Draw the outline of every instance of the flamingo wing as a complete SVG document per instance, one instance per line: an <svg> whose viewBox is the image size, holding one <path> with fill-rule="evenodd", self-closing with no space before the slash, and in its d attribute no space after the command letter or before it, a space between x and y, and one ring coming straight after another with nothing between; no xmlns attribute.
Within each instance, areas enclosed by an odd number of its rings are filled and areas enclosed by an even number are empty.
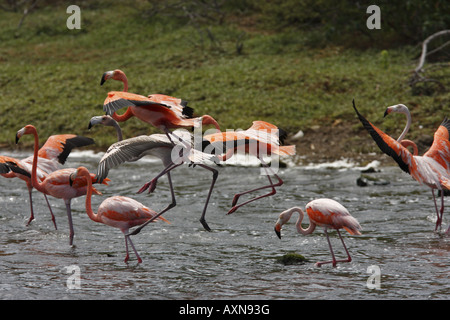
<svg viewBox="0 0 450 320"><path fill-rule="evenodd" d="M138 160L149 153L152 149L164 147L172 149L172 144L165 134L154 134L149 136L143 135L117 142L111 145L103 156L99 163L97 170L97 179L101 182L108 174L110 169L116 167L125 162L130 162Z"/></svg>
<svg viewBox="0 0 450 320"><path fill-rule="evenodd" d="M193 108L187 107L186 102L182 101L178 102L176 98L166 99L161 98L161 96L168 97L163 95L151 95L151 98L136 94L127 92L116 91L108 92L108 95L104 102L103 109L109 116L119 109L127 107L148 107L155 106L164 107L173 112L179 119L192 117L193 113Z"/></svg>
<svg viewBox="0 0 450 320"><path fill-rule="evenodd" d="M450 133L450 120L445 118L434 135L434 140L432 145L428 151L424 155L424 157L430 157L437 161L441 166L445 168L449 175L450 173L450 143L449 139Z"/></svg>
<svg viewBox="0 0 450 320"><path fill-rule="evenodd" d="M351 234L354 235L361 235L360 231L362 228L358 221L353 217L343 205L336 201L331 199L321 198L323 199L317 199L310 202L306 205L306 210L309 217L314 223L318 225L323 227L327 227L337 229L343 228Z"/></svg>
<svg viewBox="0 0 450 320"><path fill-rule="evenodd" d="M94 144L94 140L90 138L76 135L72 134L64 134L62 135L54 135L49 137L44 145L40 148L38 153L38 157L56 161L63 165L66 162L67 158L71 152L74 148L86 146Z"/></svg>
<svg viewBox="0 0 450 320"><path fill-rule="evenodd" d="M155 105L161 105L161 104L150 100L149 98L144 96L132 93L119 91L110 91L108 95L104 102L103 109L108 115L112 114L116 111L123 108L128 107L133 107Z"/></svg>
<svg viewBox="0 0 450 320"><path fill-rule="evenodd" d="M355 105L355 103L353 100L353 106L361 122L365 128L369 133L377 144L380 149L386 154L394 159L403 171L409 174L415 169L416 165L416 161L412 154L402 145L394 139L389 136L376 127L372 124L360 114Z"/></svg>
<svg viewBox="0 0 450 320"><path fill-rule="evenodd" d="M177 98L161 94L153 94L148 96L148 98L152 101L168 107L172 109L180 118L193 118L193 114L194 112L193 108L187 106L188 102L184 100Z"/></svg>
<svg viewBox="0 0 450 320"><path fill-rule="evenodd" d="M29 178L31 178L31 174L25 169L21 167L20 167L18 163L14 161L6 161L4 162L0 162L0 174L6 174L10 172L11 172L25 176Z"/></svg>

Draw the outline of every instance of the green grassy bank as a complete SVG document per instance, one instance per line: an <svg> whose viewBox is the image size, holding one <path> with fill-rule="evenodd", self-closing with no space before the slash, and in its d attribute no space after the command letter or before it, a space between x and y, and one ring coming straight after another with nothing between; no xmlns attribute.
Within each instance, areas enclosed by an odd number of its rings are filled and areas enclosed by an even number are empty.
<svg viewBox="0 0 450 320"><path fill-rule="evenodd" d="M68 16L65 5L42 8L27 16L21 28L17 30L17 24L23 14L14 12L1 12L0 27L0 144L5 148L15 148L14 137L17 130L27 124L35 125L43 140L51 134L74 133L95 138L97 148L104 149L116 140L111 128L86 129L91 116L103 114L102 105L108 91L123 89L122 83L110 80L100 87L100 76L106 71L120 68L128 75L130 92L142 94L161 93L186 99L198 115L209 114L217 120L223 129L248 128L253 120L265 120L294 133L301 129L338 126L345 127L350 135L365 134L352 109L352 98L367 118L384 130L400 132L405 120L398 117L382 118L386 106L399 103L407 104L412 112L413 122L410 139L422 134L432 134L445 115L450 115L450 93L439 92L428 95L413 94L407 83L420 52L420 47L406 46L384 49L378 45L372 48L357 49L334 43L317 47L311 45L313 40L307 31L294 30L271 31L255 28L243 19L232 19L209 28L213 38L206 36L194 25L182 25L169 17L145 18L138 9L123 2L102 1L98 6L81 7L81 30L70 30L65 26ZM131 119L122 125L125 137L154 133L158 131L135 119ZM20 147L31 146L31 139L23 139ZM420 125L423 129L415 130Z"/></svg>

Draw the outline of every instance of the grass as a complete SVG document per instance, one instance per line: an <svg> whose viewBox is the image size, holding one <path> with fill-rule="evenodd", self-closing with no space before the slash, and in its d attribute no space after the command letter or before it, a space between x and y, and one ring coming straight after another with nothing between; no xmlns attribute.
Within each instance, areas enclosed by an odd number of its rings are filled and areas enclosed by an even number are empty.
<svg viewBox="0 0 450 320"><path fill-rule="evenodd" d="M450 110L450 94L412 95L407 83L419 49L411 47L382 50L378 48L363 50L350 49L334 44L319 48L310 47L311 40L305 32L266 32L246 29L235 22L213 27L212 31L219 44L213 45L207 38L202 38L196 28L165 18L145 19L139 11L121 2L102 1L103 5L81 8L81 30L67 30L65 7L42 8L27 17L21 29L15 30L21 14L2 12L0 23L0 110L0 144L6 148L15 148L14 137L17 130L27 124L35 125L43 140L51 134L74 133L95 138L97 148L104 149L115 141L115 133L105 128L86 129L91 116L103 114L102 105L108 91L122 90L122 83L109 81L100 87L100 78L104 71L120 68L128 75L129 91L141 94L162 93L186 99L198 115L210 114L226 129L248 128L253 120L265 120L294 133L312 127L328 127L338 122L356 134L364 133L352 109L353 97L361 113L382 129L401 132L405 120L394 117L381 119L386 106L403 102L411 108L414 123L410 138L424 133L431 134ZM154 133L159 131L133 118L122 125L125 137ZM236 38L245 32L242 55L236 52ZM32 142L23 140L20 147L29 147ZM419 125L423 126L424 130L413 130Z"/></svg>

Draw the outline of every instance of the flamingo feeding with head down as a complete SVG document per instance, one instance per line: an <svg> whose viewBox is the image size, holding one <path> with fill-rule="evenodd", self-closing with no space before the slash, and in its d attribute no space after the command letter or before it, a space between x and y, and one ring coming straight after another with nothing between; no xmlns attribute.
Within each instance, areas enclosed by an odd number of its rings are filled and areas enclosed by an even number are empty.
<svg viewBox="0 0 450 320"><path fill-rule="evenodd" d="M105 72L102 76L101 81L101 86L108 79L112 79L124 82L124 89L122 92L118 91L109 92L107 97L104 102L103 109L107 114L112 116L116 121L121 122L125 121L133 116L160 129L172 140L170 136L170 129L185 127L198 127L201 125L214 125L220 133L220 127L216 120L207 114L200 117L194 117L192 108L187 106L187 101L177 98L160 94L152 94L147 97L132 93L128 93L128 81L126 76L123 71L119 70ZM127 107L126 113L119 115L115 111Z"/></svg>
<svg viewBox="0 0 450 320"><path fill-rule="evenodd" d="M119 124L111 117L107 115L91 117L89 128L97 124L114 127L117 133L118 141L110 146L99 162L97 173L97 178L100 182L108 175L109 170L126 162L133 162L138 160L145 156L150 155L158 157L162 161L164 168L157 176L143 186L137 193L141 193L149 188L149 193L154 191L159 178L165 174L167 175L172 201L164 211L166 211L176 206L175 196L170 171L187 161L210 171L214 174L206 199L200 221L207 231L212 231L205 219L206 212L213 189L218 176L218 171L204 164L205 161L211 160L213 156L194 149L192 147L186 148L186 146L176 140L175 145L163 134L142 135L140 136L122 140L122 133ZM191 134L185 130L179 129L173 132L184 141L191 141ZM144 224L132 233L137 234L146 224ZM180 152L184 155L179 157Z"/></svg>
<svg viewBox="0 0 450 320"><path fill-rule="evenodd" d="M402 113L407 112L408 122L406 127L402 134L399 138L400 142L395 140L375 126L362 116L356 108L353 100L353 106L360 120L365 128L370 134L381 150L394 159L402 170L410 175L421 184L424 184L431 188L437 216L435 231L441 227L444 209L444 196L441 197L441 207L439 211L435 198L434 189L441 190L441 194L445 190L450 189L450 142L449 140L450 122L446 117L434 134L434 140L432 145L426 153L421 156L411 154L401 142L409 127L410 121L409 111L401 106ZM389 113L394 112L395 108L391 107L385 112ZM446 233L450 234L450 226Z"/></svg>
<svg viewBox="0 0 450 320"><path fill-rule="evenodd" d="M31 125L27 125L18 131L16 135L16 144L23 135L29 134L34 136L34 147L33 162L31 174L31 178L32 186L37 190L45 194L50 195L56 198L63 199L65 203L70 232L69 237L70 246L73 244L74 231L71 212L71 199L81 196L86 194L87 186L85 179L78 179L73 185L69 185L69 178L75 169L70 168L57 170L52 172L46 176L44 180L41 183L37 178L38 152L39 141L37 131L35 127ZM96 182L95 175L91 174L91 179ZM96 190L94 191L98 194L101 194Z"/></svg>
<svg viewBox="0 0 450 320"><path fill-rule="evenodd" d="M125 237L126 253L125 262L129 261L128 242L129 242L138 260L138 263L143 262L137 251L128 233L130 228L140 225L146 222L158 219L168 222L168 221L152 210L135 200L128 197L120 196L115 196L105 199L100 205L96 213L93 212L91 204L93 189L91 176L88 170L84 167L80 167L70 176L70 183L72 184L75 179L83 178L87 181L86 206L86 210L87 214L91 220L120 229Z"/></svg>
<svg viewBox="0 0 450 320"><path fill-rule="evenodd" d="M328 261L317 262L316 266L322 266L323 264L332 263L334 268L338 262L351 262L352 260L339 230L343 228L352 235L361 235L361 227L357 220L351 215L345 207L335 200L323 198L325 199L317 199L310 202L306 205L306 212L309 218L310 224L307 229L303 229L301 224L304 217L304 213L302 209L298 207L294 207L282 212L277 221L275 227L275 231L278 237L281 239L281 229L283 225L289 221L294 212L299 212L299 217L296 223L296 227L298 232L304 235L310 234L315 230L316 226L320 226L324 228L324 230L332 257L332 260ZM347 259L343 260L336 260L328 234L327 229L335 229L337 232L347 255Z"/></svg>
<svg viewBox="0 0 450 320"><path fill-rule="evenodd" d="M262 164L270 184L268 185L235 194L232 203L232 207L227 214L232 213L242 206L259 199L273 195L276 193L275 187L281 186L284 182L263 159L264 156L279 155L295 155L295 145L281 146L285 133L274 125L264 121L254 121L251 127L244 131L230 131L210 134L203 137L206 142L203 146L205 151L212 148L211 152L215 154L219 160L225 161L231 157L237 152L242 152L256 156ZM248 200L236 206L236 204L241 196L261 189L272 188L269 193ZM272 174L278 179L278 183L273 183L270 174Z"/></svg>
<svg viewBox="0 0 450 320"><path fill-rule="evenodd" d="M94 143L92 139L71 134L62 134L60 135L53 135L49 137L44 145L38 151L37 177L41 182L50 173L60 168L60 164L64 164L71 151L75 148L89 145ZM32 199L32 191L33 187L31 181L31 175L33 160L33 156L31 156L21 160L5 156L0 156L0 162L7 162L12 163L24 170L20 172L15 172L11 171L6 174L1 175L7 178L12 178L17 177L26 182L29 195L30 209L30 217L27 223L28 226L34 218L34 213ZM56 221L46 194L43 194L52 217L52 220L56 230Z"/></svg>

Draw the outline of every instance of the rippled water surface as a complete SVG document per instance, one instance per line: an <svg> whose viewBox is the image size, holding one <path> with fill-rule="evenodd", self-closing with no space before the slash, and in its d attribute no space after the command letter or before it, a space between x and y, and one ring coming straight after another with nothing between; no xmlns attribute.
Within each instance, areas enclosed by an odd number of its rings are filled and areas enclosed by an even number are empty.
<svg viewBox="0 0 450 320"><path fill-rule="evenodd" d="M178 205L164 215L170 224L162 222L152 224L132 238L144 262L138 265L132 252L128 264L124 263L125 251L124 239L120 230L91 221L85 213L84 197L74 199L72 203L75 232L74 246L69 246L67 218L63 201L50 197L59 230L54 230L43 195L33 191L36 218L29 226L25 225L29 216L29 203L25 184L21 180L0 178L1 191L0 198L0 299L450 299L450 238L434 232L434 206L429 188L419 185L397 167L382 167L373 177L387 180L389 184L358 187L355 180L361 175L359 168L291 167L281 169L280 174L285 183L274 196L244 206L231 215L226 215L236 192L259 186L267 181L256 167L219 167L219 176L206 218L213 232L205 231L199 221L212 173L199 167L181 166L172 173ZM347 232L342 233L353 259L352 263L315 267L313 262L330 259L327 242L321 227L306 237L295 232L295 219L284 226L281 241L272 230L280 212L293 206L305 206L311 199L327 197L340 201L363 226L363 236L350 236ZM105 197L116 195L130 196L157 211L165 207L170 201L167 179L162 177L154 194L135 194L139 188L162 169L161 163L152 159L122 166L109 172L110 185L97 187L104 194L93 198L94 211ZM78 153L71 156L65 167L76 167L81 164L94 171L100 156ZM303 255L311 261L303 265L282 265L275 259L293 251ZM380 270L380 289L370 289L366 283L375 284L369 271L374 266ZM336 233L330 232L332 243L338 256L345 256ZM73 274L68 271L73 265L80 273L79 288L69 289L68 284L76 285ZM448 229L450 206L447 199L443 228Z"/></svg>

